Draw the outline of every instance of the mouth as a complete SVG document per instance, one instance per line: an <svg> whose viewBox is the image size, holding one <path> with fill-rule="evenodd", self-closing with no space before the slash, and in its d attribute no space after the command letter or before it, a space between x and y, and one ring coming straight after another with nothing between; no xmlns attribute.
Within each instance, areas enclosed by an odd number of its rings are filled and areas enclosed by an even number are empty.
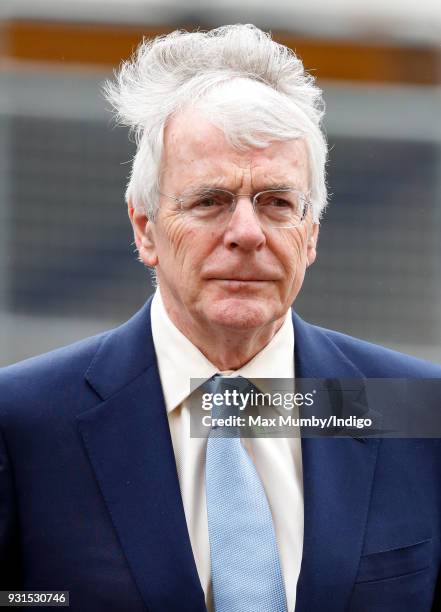
<svg viewBox="0 0 441 612"><path fill-rule="evenodd" d="M256 291L262 288L272 282L266 279L252 278L216 278L211 280L217 283L226 290L234 292L239 292L244 290L248 292L251 291Z"/></svg>
<svg viewBox="0 0 441 612"><path fill-rule="evenodd" d="M271 278L261 277L215 277L208 279L214 281L234 283L255 283L274 282L275 279Z"/></svg>

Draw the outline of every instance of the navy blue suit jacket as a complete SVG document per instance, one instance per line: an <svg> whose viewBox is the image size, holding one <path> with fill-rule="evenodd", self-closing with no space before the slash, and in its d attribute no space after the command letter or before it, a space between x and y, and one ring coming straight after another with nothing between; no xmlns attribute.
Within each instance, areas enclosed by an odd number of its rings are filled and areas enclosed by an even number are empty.
<svg viewBox="0 0 441 612"><path fill-rule="evenodd" d="M70 608L77 612L204 612L205 605L188 535L151 333L148 302L130 321L115 330L4 369L0 375L0 590L70 590ZM426 612L436 607L436 584L440 566L441 490L441 445L439 440L385 440L345 438L302 438L305 512L304 550L296 606L296 612ZM344 378L385 377L441 378L441 368L334 332L307 324L294 314L296 377Z"/></svg>

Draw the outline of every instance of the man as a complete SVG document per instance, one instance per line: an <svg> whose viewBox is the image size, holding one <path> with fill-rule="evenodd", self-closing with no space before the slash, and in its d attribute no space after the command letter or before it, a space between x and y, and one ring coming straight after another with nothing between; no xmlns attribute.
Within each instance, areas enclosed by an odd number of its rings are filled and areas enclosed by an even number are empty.
<svg viewBox="0 0 441 612"><path fill-rule="evenodd" d="M157 274L158 292L129 322L110 332L8 368L1 375L0 538L2 590L70 590L70 608L80 611L147 610L151 612L246 611L427 611L436 606L435 588L440 564L440 450L438 440L391 440L343 438L261 438L216 440L190 437L190 378L199 378L219 390L219 373L233 383L262 378L440 378L439 367L305 323L290 311L307 269L315 260L320 217L326 202L325 176L326 144L319 125L323 114L321 95L295 55L252 26L237 25L202 33L176 33L143 44L106 90L122 121L134 130L138 144L126 197L140 260Z"/></svg>

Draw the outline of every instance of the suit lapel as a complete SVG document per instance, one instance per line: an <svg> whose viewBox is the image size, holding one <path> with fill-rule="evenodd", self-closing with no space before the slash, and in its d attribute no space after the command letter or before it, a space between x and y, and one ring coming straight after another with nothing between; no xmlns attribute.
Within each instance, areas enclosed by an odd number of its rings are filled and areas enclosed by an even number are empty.
<svg viewBox="0 0 441 612"><path fill-rule="evenodd" d="M305 612L328 609L331 601L333 610L343 610L347 608L356 576L363 544L379 441L375 439L360 440L349 437L339 438L302 438L302 451L304 494L304 543L301 570L297 588L296 612ZM305 323L294 314L295 340L295 369L297 378L363 378L362 373L346 357L324 331Z"/></svg>
<svg viewBox="0 0 441 612"><path fill-rule="evenodd" d="M78 417L78 426L105 502L139 590L151 612L176 611L205 612L204 596L199 580L191 548L179 486L173 450L151 334L148 304L125 325L110 333L98 352L86 375L87 380L102 398L102 402Z"/></svg>

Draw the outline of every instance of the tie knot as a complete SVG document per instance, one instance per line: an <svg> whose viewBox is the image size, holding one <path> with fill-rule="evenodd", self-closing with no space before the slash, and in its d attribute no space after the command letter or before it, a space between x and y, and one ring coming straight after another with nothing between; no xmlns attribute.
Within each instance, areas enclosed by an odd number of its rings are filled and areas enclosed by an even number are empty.
<svg viewBox="0 0 441 612"><path fill-rule="evenodd" d="M251 382L247 379L241 376L224 376L220 374L215 374L207 383L210 387L213 393L222 393L225 391L236 391L240 393L250 392L249 391L254 388Z"/></svg>
<svg viewBox="0 0 441 612"><path fill-rule="evenodd" d="M220 375L215 375L208 383L209 392L212 394L212 408L211 413L212 419L225 419L229 417L239 417L243 412L245 407L250 404L250 399L251 395L254 391L253 385L246 379L242 377L224 377Z"/></svg>

